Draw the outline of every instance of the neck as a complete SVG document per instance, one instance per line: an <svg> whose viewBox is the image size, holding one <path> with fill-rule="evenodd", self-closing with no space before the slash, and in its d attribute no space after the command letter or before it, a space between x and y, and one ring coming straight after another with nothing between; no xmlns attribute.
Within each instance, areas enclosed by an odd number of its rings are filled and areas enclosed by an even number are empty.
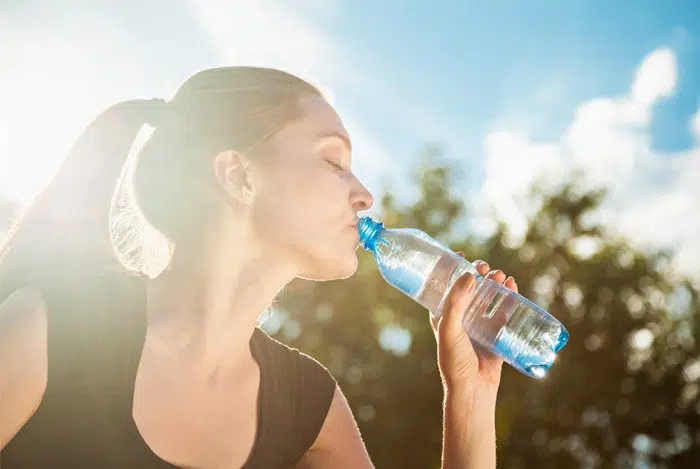
<svg viewBox="0 0 700 469"><path fill-rule="evenodd" d="M205 244L209 249L202 250L196 263L187 260L193 256L174 255L169 269L153 280L148 292L148 336L152 342L162 345L161 350L176 359L176 363L190 363L197 374L208 378L233 374L250 366L253 362L250 346L250 339L259 317L280 291L294 276L293 269L254 244L253 238L242 233L231 237L231 230L216 230L227 234L225 240L210 239Z"/></svg>

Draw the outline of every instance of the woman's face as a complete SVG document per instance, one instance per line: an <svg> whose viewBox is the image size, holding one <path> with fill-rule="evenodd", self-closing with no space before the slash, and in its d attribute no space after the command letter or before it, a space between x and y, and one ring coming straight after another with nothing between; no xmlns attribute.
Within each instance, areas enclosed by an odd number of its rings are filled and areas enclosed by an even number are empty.
<svg viewBox="0 0 700 469"><path fill-rule="evenodd" d="M347 277L353 274L357 267L356 251L359 240L357 228L358 212L369 209L373 203L372 196L351 171L351 152L349 135L335 110L321 97L309 94L300 98L301 117L284 128L266 143L268 153L258 166L255 193L252 208L252 220L256 236L274 251L289 258L298 268L299 276L316 280L328 280Z"/></svg>

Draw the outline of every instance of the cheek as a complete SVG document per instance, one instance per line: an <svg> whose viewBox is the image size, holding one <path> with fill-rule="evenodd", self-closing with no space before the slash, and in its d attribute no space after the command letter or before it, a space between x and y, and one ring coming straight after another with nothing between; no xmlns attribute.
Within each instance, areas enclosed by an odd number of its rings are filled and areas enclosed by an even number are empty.
<svg viewBox="0 0 700 469"><path fill-rule="evenodd" d="M304 164L300 164L278 176L278 187L283 189L280 195L285 198L287 205L294 205L294 212L304 212L312 225L316 220L323 223L331 223L347 212L348 196L348 190L344 181L335 173L317 162L311 162Z"/></svg>
<svg viewBox="0 0 700 469"><path fill-rule="evenodd" d="M266 187L256 211L258 215L258 225L265 225L265 231L287 244L304 245L311 243L318 248L331 242L331 238L338 236L338 231L342 229L350 212L347 186L340 176L315 162L299 162L293 165L280 165L266 180Z"/></svg>

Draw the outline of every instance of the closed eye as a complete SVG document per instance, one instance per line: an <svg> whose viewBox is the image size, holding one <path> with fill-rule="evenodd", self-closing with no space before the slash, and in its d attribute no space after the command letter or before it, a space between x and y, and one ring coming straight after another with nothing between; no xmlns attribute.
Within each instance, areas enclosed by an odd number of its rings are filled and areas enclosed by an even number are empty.
<svg viewBox="0 0 700 469"><path fill-rule="evenodd" d="M340 171L344 171L344 168L340 165L332 160L328 159L324 160L332 167L337 170Z"/></svg>

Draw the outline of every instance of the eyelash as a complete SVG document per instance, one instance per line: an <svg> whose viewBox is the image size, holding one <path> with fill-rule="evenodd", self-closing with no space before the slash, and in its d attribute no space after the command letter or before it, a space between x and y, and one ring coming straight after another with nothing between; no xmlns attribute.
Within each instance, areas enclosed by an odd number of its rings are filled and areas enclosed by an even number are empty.
<svg viewBox="0 0 700 469"><path fill-rule="evenodd" d="M344 169L342 166L332 161L333 160L326 159L325 161L332 167L337 170L339 171L343 171Z"/></svg>

